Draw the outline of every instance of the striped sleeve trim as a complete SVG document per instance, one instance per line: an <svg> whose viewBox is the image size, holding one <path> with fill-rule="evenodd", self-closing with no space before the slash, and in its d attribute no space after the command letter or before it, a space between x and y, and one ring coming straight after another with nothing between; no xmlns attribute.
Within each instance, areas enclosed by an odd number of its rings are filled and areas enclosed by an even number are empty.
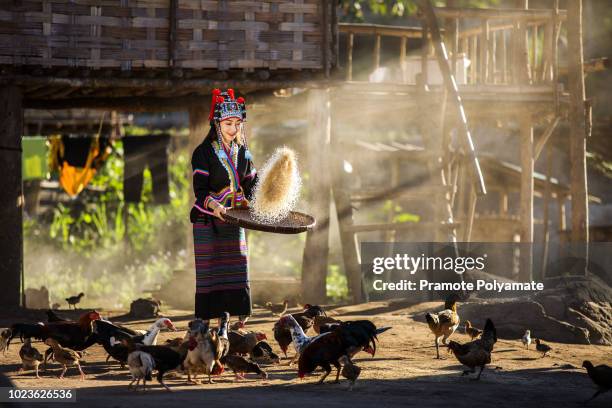
<svg viewBox="0 0 612 408"><path fill-rule="evenodd" d="M205 176L209 176L209 172L201 169L196 169L193 171L193 175L198 174L204 175Z"/></svg>

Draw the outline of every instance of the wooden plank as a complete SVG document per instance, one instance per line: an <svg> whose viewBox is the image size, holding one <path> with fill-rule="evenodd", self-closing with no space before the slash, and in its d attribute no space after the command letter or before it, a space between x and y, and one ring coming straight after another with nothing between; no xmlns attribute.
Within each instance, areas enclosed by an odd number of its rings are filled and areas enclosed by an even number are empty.
<svg viewBox="0 0 612 408"><path fill-rule="evenodd" d="M480 70L479 77L481 78L481 82L485 85L488 81L488 70L489 64L488 57L489 53L488 44L490 39L489 36L489 23L486 19L481 21L481 25L482 31L479 40L480 44L480 58L479 56L480 63Z"/></svg>
<svg viewBox="0 0 612 408"><path fill-rule="evenodd" d="M586 141L587 135L585 105L585 91L583 65L582 12L582 0L575 0L568 3L567 35L568 39L568 88L570 95L569 120L570 136L570 180L572 208L571 219L571 241L576 244L583 244L582 253L578 255L588 259L588 246L589 236L588 225L589 221L588 210L587 178L586 163Z"/></svg>
<svg viewBox="0 0 612 408"><path fill-rule="evenodd" d="M435 14L442 18L463 18L486 19L503 19L522 20L551 19L553 12L549 9L530 9L528 10L523 7L498 9L492 8L461 8L439 7L434 7ZM560 18L565 19L570 12L561 11Z"/></svg>
<svg viewBox="0 0 612 408"><path fill-rule="evenodd" d="M22 96L19 88L13 85L0 87L0 174L6 175L0 179L0 209L0 222L3 232L0 236L0 278L3 288L3 294L0 298L0 306L7 308L16 308L20 306L23 286L23 220L22 163L21 140L23 124Z"/></svg>
<svg viewBox="0 0 612 408"><path fill-rule="evenodd" d="M370 24L364 24L338 23L338 28L341 33L347 33L375 35L400 37L413 38L422 38L422 31L421 27L413 27L393 26Z"/></svg>
<svg viewBox="0 0 612 408"><path fill-rule="evenodd" d="M330 137L328 124L330 119L329 105L329 90L322 89L320 90L309 90L307 103L309 128L307 138L308 159L306 165L311 176L308 181L308 190L316 193L316 199L311 200L309 208L317 223L314 229L308 231L303 254L302 271L302 300L317 304L326 302L326 279L328 268L331 185L329 168L330 164Z"/></svg>

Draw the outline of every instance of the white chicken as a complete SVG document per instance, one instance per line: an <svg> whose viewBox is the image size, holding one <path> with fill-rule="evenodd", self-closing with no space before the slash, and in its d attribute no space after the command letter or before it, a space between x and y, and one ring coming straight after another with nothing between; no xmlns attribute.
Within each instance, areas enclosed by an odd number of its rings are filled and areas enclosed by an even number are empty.
<svg viewBox="0 0 612 408"><path fill-rule="evenodd" d="M128 386L129 389L132 388L133 383L136 382L134 388L136 391L141 380L143 381L142 389L146 391L146 381L152 381L152 372L155 367L155 362L152 356L148 353L141 351L133 351L128 356L127 363L132 376L132 380Z"/></svg>
<svg viewBox="0 0 612 408"><path fill-rule="evenodd" d="M524 335L521 340L523 344L528 350L531 343L530 330L526 330Z"/></svg>

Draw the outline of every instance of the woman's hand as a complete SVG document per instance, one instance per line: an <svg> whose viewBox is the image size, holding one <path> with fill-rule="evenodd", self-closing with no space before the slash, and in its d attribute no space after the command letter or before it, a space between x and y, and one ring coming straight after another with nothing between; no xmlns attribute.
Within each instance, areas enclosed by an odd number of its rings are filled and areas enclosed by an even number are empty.
<svg viewBox="0 0 612 408"><path fill-rule="evenodd" d="M224 219L221 215L226 214L226 208L222 205L217 205L214 210L213 212L215 217L216 217L224 221Z"/></svg>

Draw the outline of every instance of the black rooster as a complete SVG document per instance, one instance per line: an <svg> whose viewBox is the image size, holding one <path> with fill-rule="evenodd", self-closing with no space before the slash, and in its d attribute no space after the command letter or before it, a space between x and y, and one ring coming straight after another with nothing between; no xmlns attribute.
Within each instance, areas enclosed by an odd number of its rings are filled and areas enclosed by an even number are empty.
<svg viewBox="0 0 612 408"><path fill-rule="evenodd" d="M318 367L322 367L325 371L324 375L320 378L318 384L322 383L331 371L331 364L337 369L337 373L335 382L338 382L341 367L338 361L341 357L346 356L350 359L351 356L362 350L366 351L373 355L376 353L377 328L371 321L365 320L357 320L359 321L344 322L340 324L333 331L326 335L315 338L301 353L298 364L298 375L301 379L307 374L312 372Z"/></svg>

